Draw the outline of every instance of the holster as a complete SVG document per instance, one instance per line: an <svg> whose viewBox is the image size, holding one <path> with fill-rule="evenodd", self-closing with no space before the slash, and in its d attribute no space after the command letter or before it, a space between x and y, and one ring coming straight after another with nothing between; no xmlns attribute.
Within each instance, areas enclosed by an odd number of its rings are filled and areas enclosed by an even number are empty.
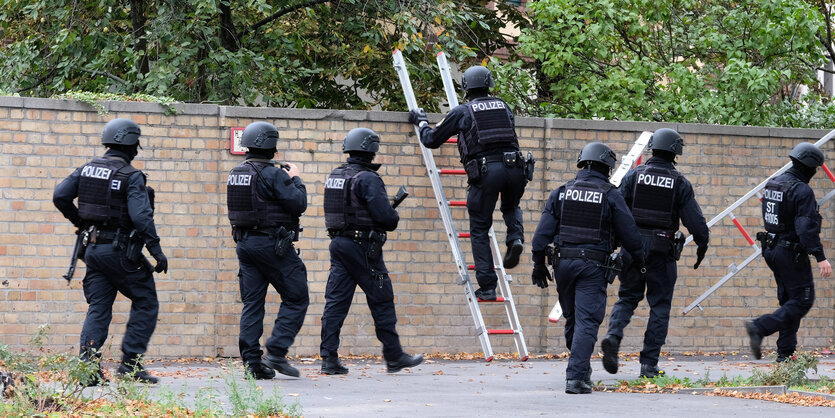
<svg viewBox="0 0 835 418"><path fill-rule="evenodd" d="M465 171L467 175L468 183L474 183L479 181L482 176L481 170L482 170L480 162L476 158L467 162L464 166ZM486 171L486 164L485 166L484 166Z"/></svg>
<svg viewBox="0 0 835 418"><path fill-rule="evenodd" d="M533 181L534 171L535 161L531 153L528 152L526 160L525 159L524 174L528 181Z"/></svg>
<svg viewBox="0 0 835 418"><path fill-rule="evenodd" d="M677 231L674 238L673 243L674 243L673 248L673 258L677 261L679 260L683 249L686 238L683 232Z"/></svg>
<svg viewBox="0 0 835 418"><path fill-rule="evenodd" d="M128 236L127 242L125 248L125 258L132 262L137 262L142 255L141 253L144 246L144 241L140 239L139 235L138 235L136 230L132 230Z"/></svg>
<svg viewBox="0 0 835 418"><path fill-rule="evenodd" d="M280 257L285 255L289 249L293 247L292 241L296 235L293 231L288 231L284 226L277 228L275 246L274 250L276 255Z"/></svg>
<svg viewBox="0 0 835 418"><path fill-rule="evenodd" d="M760 242L763 249L773 249L776 244L776 235L772 233L762 231L756 233L756 239Z"/></svg>
<svg viewBox="0 0 835 418"><path fill-rule="evenodd" d="M382 245L386 242L387 238L386 233L379 233L375 231L370 231L368 237L369 244L366 253L368 260L373 261L379 260L382 254Z"/></svg>
<svg viewBox="0 0 835 418"><path fill-rule="evenodd" d="M607 269L606 278L608 283L611 284L614 282L615 277L619 275L622 271L624 266L623 256L623 252L618 252L616 253L612 253L607 263L604 267Z"/></svg>

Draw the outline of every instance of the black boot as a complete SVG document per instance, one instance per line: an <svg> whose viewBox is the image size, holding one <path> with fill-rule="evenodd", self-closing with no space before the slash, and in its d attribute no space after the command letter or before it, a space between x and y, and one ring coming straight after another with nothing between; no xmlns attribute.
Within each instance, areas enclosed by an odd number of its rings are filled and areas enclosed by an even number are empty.
<svg viewBox="0 0 835 418"><path fill-rule="evenodd" d="M592 391L591 385L587 381L583 380L578 380L568 379L566 383L565 393L570 394L590 394Z"/></svg>
<svg viewBox="0 0 835 418"><path fill-rule="evenodd" d="M337 356L324 356L322 359L321 373L327 375L337 375L348 374L349 369L342 364Z"/></svg>
<svg viewBox="0 0 835 418"><path fill-rule="evenodd" d="M620 339L616 335L609 334L601 341L601 347L603 352L602 361L604 368L608 373L613 374L617 373L619 365L618 360L618 355Z"/></svg>
<svg viewBox="0 0 835 418"><path fill-rule="evenodd" d="M413 356L404 353L397 359L392 361L386 360L387 368L387 373L395 373L405 368L415 367L423 362L423 358L420 354Z"/></svg>
<svg viewBox="0 0 835 418"><path fill-rule="evenodd" d="M495 301L497 298L495 287L494 289L485 289L480 288L475 291L475 295L479 300L486 301Z"/></svg>
<svg viewBox="0 0 835 418"><path fill-rule="evenodd" d="M657 365L642 364L641 365L640 378L653 378L660 375L664 375L666 373L658 368Z"/></svg>
<svg viewBox="0 0 835 418"><path fill-rule="evenodd" d="M246 371L250 373L255 379L260 380L268 380L274 378L276 374L273 369L260 362L255 362L251 363L248 363L245 365Z"/></svg>
<svg viewBox="0 0 835 418"><path fill-rule="evenodd" d="M762 338L756 326L753 321L747 321L745 324L745 328L748 335L750 339L750 347L752 351L754 358L758 360L762 358L761 348Z"/></svg>
<svg viewBox="0 0 835 418"><path fill-rule="evenodd" d="M520 239L516 239L507 244L507 250L503 260L504 267L509 269L518 266L520 256L523 250L523 245Z"/></svg>
<svg viewBox="0 0 835 418"><path fill-rule="evenodd" d="M287 376L294 377L299 377L300 375L299 370L291 366L288 362L284 356L277 356L272 354L268 354L263 358L262 362L266 365L274 369L279 373Z"/></svg>
<svg viewBox="0 0 835 418"><path fill-rule="evenodd" d="M140 355L125 354L121 363L117 370L117 374L120 378L132 380L142 383L154 384L158 383L158 379L147 372L140 362Z"/></svg>

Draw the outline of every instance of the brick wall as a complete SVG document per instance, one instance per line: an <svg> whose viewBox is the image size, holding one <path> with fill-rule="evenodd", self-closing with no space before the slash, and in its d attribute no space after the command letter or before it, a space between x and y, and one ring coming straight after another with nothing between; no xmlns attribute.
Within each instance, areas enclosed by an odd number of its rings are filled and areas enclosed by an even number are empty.
<svg viewBox="0 0 835 418"><path fill-rule="evenodd" d="M374 128L384 139L377 161L385 164L380 171L391 194L403 183L412 193L400 208L401 224L386 245L385 257L394 283L401 340L409 352L480 352L480 348L449 249L416 139L404 113L223 107L211 105L178 105L176 115L167 115L158 104L106 102L107 115L100 115L84 103L57 100L1 97L0 102L0 206L0 343L21 349L41 324L51 324L48 346L56 350L75 350L87 306L82 293L83 262L69 288L61 277L67 268L74 230L50 202L54 186L77 167L103 152L99 137L105 123L116 117L132 118L143 127L143 147L134 165L148 173L148 183L157 190L156 224L171 265L168 274L156 276L161 315L147 355L155 357L237 355L237 337L240 309L235 252L225 208L225 176L243 158L229 153L230 129L263 119L277 125L281 137L277 159L298 163L309 192L309 207L302 221L305 229L298 245L308 270L312 304L291 354L318 353L320 320L329 265L323 218L323 181L342 157L341 140L349 129L360 126ZM714 227L707 261L694 273L694 247L688 245L681 260L666 351L677 352L696 350L746 350L747 342L742 321L774 309L777 304L772 276L760 258L701 305L704 309L682 317L681 310L727 272L728 265L740 262L752 251L735 227ZM696 195L708 220L788 161L786 155L795 143L819 139L825 131L690 125L676 125L687 143L679 168L694 185ZM574 176L576 156L584 144L595 139L606 142L621 156L642 131L670 125L643 123L519 118L517 128L523 149L531 150L539 161L535 180L528 185L522 204L527 240L531 238L548 192ZM510 271L527 344L532 353L566 352L561 326L549 325L546 316L557 296L553 285L545 291L530 285L529 244L518 268ZM802 324L798 339L805 350L832 345L835 334L835 280L817 279L817 302ZM343 329L342 353L380 353L363 292L359 292ZM106 348L117 353L130 303L119 296ZM624 340L624 350L638 351L648 310L641 304ZM759 207L752 202L735 214L751 233L760 228ZM458 156L453 145L435 152L438 167L458 168ZM832 254L832 204L823 207L825 247ZM503 327L505 317L499 305L482 308L489 326ZM464 200L463 178L443 179L450 199ZM280 300L273 291L267 296L267 331L271 328ZM515 352L511 337L494 338L495 352ZM821 174L812 182L820 198L832 184ZM465 210L452 208L458 229L467 231ZM617 287L609 287L609 308L615 302ZM497 212L499 242L503 242L504 230ZM824 150L835 156L830 144ZM773 348L774 336L765 345Z"/></svg>

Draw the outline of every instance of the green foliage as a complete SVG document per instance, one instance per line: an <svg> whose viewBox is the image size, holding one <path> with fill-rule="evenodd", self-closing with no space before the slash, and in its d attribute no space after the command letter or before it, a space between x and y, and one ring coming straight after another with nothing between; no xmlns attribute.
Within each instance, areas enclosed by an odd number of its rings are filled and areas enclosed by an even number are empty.
<svg viewBox="0 0 835 418"><path fill-rule="evenodd" d="M819 360L816 356L806 353L797 353L789 358L782 362L776 362L772 368L764 369L754 369L753 374L750 380L752 385L775 385L798 386L808 383L807 372L812 369L817 374L817 365Z"/></svg>
<svg viewBox="0 0 835 418"><path fill-rule="evenodd" d="M526 21L516 9L500 2L497 10L487 10L485 0L417 0L413 2L352 0L325 2L318 0L232 2L225 0L186 0L178 2L159 0L116 1L32 0L0 0L0 72L0 91L45 97L80 91L131 95L139 93L181 101L292 107L367 109L379 104L383 109L403 109L405 101L391 63L391 51L399 47L411 64L410 73L421 103L429 110L437 110L436 98L444 91L432 58L442 48L454 61L479 60L502 48L513 52L513 39L499 33L509 21L522 28Z"/></svg>
<svg viewBox="0 0 835 418"><path fill-rule="evenodd" d="M769 125L790 119L776 116L787 107L781 104L790 86L801 84L816 85L815 71L825 60L817 35L824 25L822 15L804 0L720 0L716 1L678 0L663 2L644 0L615 1L543 0L529 4L533 17L532 27L524 31L520 39L522 52L535 59L541 105L537 114L561 117L711 123L739 125Z"/></svg>
<svg viewBox="0 0 835 418"><path fill-rule="evenodd" d="M275 388L271 394L265 394L262 387L258 385L257 380L246 370L243 385L237 379L228 374L226 378L227 392L232 408L233 415L242 416L253 414L260 416L280 415L301 416L301 406L296 402L288 408L283 401L283 397Z"/></svg>
<svg viewBox="0 0 835 418"><path fill-rule="evenodd" d="M166 114L176 114L176 109L173 107L174 99L169 97L159 97L151 95L139 93L129 95L110 93L96 93L81 91L73 91L71 90L54 97L61 99L67 99L80 101L88 104L97 110L99 114L106 114L107 111L100 102L103 101L137 101L158 103L166 109Z"/></svg>

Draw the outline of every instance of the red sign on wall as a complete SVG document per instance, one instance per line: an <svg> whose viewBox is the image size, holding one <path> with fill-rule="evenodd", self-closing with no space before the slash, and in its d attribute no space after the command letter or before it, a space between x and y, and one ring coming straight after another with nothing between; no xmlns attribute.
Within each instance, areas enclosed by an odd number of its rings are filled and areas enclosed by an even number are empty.
<svg viewBox="0 0 835 418"><path fill-rule="evenodd" d="M241 146L241 137L243 132L245 128L240 127L231 128L230 143L230 150L231 154L241 155L246 154L247 148Z"/></svg>

